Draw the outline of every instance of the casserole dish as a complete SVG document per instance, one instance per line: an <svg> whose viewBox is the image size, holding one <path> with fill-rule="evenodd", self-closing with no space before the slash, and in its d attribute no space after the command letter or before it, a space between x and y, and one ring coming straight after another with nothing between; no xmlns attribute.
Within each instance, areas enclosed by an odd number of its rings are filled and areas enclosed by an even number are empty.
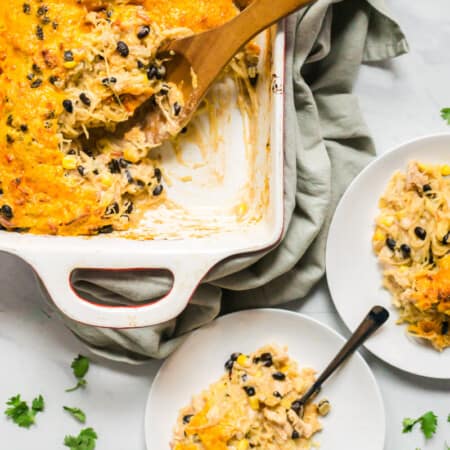
<svg viewBox="0 0 450 450"><path fill-rule="evenodd" d="M76 321L95 326L117 328L141 327L160 323L174 318L184 309L197 286L212 267L220 261L233 255L264 250L275 245L281 237L283 226L283 158L285 55L284 25L280 24L278 28L264 33L257 40L262 49L260 62L262 68L257 90L260 106L253 123L245 123L240 114L239 101L223 82L216 96L223 103L225 91L230 97L222 114L215 118L220 135L216 141L218 145L207 145L209 154L202 156L198 148L189 143L181 150L177 148L162 148L161 158L169 186L167 196L169 204L184 206L171 208L164 205L149 212L144 218L140 229L127 234L116 234L87 237L41 236L0 231L0 250L16 255L29 263L41 279L54 303L64 314ZM73 289L70 281L71 273L77 268L113 270L148 269L168 270L173 276L173 289L163 298L150 304L131 307L98 305L80 298ZM208 139L208 127L206 123L202 139ZM149 234L149 228L153 232L152 240L142 239ZM206 164L198 163L201 156ZM247 196L242 203L243 190Z"/></svg>

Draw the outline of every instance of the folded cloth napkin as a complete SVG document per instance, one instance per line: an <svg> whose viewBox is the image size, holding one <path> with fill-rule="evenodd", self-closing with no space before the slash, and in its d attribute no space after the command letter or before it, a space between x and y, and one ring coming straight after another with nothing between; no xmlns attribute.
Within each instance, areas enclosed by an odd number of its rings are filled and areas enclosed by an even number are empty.
<svg viewBox="0 0 450 450"><path fill-rule="evenodd" d="M91 327L74 322L66 317L62 317L68 327L95 352L109 358L132 362L165 357L173 351L188 332L213 320L221 313L247 308L272 306L303 297L324 274L325 241L331 216L338 200L349 183L375 153L373 144L359 109L357 100L351 91L361 63L391 58L408 51L407 42L399 27L387 14L383 0L319 0L311 6L290 17L287 24L287 67L288 81L286 85L285 214L284 238L278 247L268 252L232 258L217 266L198 289L187 308L178 318L156 326L137 329L117 330ZM84 297L99 303L128 304L146 303L165 294L170 284L169 280L142 273L110 274L82 270L77 272L73 280L75 289Z"/></svg>

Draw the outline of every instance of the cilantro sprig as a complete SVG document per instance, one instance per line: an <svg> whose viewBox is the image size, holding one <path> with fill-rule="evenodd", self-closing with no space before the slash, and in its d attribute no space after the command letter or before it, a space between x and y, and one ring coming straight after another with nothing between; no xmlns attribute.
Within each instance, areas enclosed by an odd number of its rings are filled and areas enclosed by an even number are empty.
<svg viewBox="0 0 450 450"><path fill-rule="evenodd" d="M27 402L22 400L20 394L12 397L6 403L8 407L5 411L6 416L8 417L15 423L20 427L26 428L30 428L35 422L35 418L38 413L43 411L45 406L44 400L41 394L33 400L30 408Z"/></svg>
<svg viewBox="0 0 450 450"><path fill-rule="evenodd" d="M403 433L411 432L416 424L420 423L420 427L426 439L430 439L436 431L438 421L436 416L433 411L429 411L424 414L416 419L409 418L405 418L402 423L403 425Z"/></svg>
<svg viewBox="0 0 450 450"><path fill-rule="evenodd" d="M81 430L78 436L73 436L69 435L65 437L64 441L64 445L72 450L94 450L96 446L96 441L98 437L95 431L91 428L87 428L82 430Z"/></svg>
<svg viewBox="0 0 450 450"><path fill-rule="evenodd" d="M450 126L450 108L442 108L441 111L441 116Z"/></svg>
<svg viewBox="0 0 450 450"><path fill-rule="evenodd" d="M72 388L67 389L66 392L72 392L80 388L85 388L87 384L85 377L89 369L90 362L88 358L82 355L78 355L73 361L71 365L74 375L77 379L77 384Z"/></svg>
<svg viewBox="0 0 450 450"><path fill-rule="evenodd" d="M74 418L78 421L84 424L86 421L86 415L81 409L74 407L63 406L63 409L71 414L73 418Z"/></svg>

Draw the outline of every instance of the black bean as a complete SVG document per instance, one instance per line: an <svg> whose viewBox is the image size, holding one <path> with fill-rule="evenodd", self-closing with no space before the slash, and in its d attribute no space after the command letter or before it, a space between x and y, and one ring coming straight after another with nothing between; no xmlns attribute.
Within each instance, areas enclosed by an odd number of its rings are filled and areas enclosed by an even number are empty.
<svg viewBox="0 0 450 450"><path fill-rule="evenodd" d="M449 243L450 235L450 231L443 237L442 242L445 246L446 245Z"/></svg>
<svg viewBox="0 0 450 450"><path fill-rule="evenodd" d="M443 321L441 324L441 333L442 335L446 335L448 333L449 329L449 322L447 321Z"/></svg>
<svg viewBox="0 0 450 450"><path fill-rule="evenodd" d="M121 173L121 170L119 162L117 159L113 159L108 163L108 167L111 173L114 174Z"/></svg>
<svg viewBox="0 0 450 450"><path fill-rule="evenodd" d="M28 3L24 3L22 9L23 9L23 13L28 14L32 13L31 12L31 7Z"/></svg>
<svg viewBox="0 0 450 450"><path fill-rule="evenodd" d="M116 48L117 52L123 57L125 58L128 57L129 53L129 49L127 44L125 42L121 41L119 41Z"/></svg>
<svg viewBox="0 0 450 450"><path fill-rule="evenodd" d="M137 62L137 66L139 70L141 70L145 68L145 64L142 61L138 60Z"/></svg>
<svg viewBox="0 0 450 450"><path fill-rule="evenodd" d="M120 158L119 161L120 167L123 168L127 168L129 164L129 162L123 158Z"/></svg>
<svg viewBox="0 0 450 450"><path fill-rule="evenodd" d="M58 80L59 82L59 78L60 77L56 76L53 75L49 77L49 82L54 85Z"/></svg>
<svg viewBox="0 0 450 450"><path fill-rule="evenodd" d="M110 84L114 84L117 83L117 78L115 77L110 77L109 80Z"/></svg>
<svg viewBox="0 0 450 450"><path fill-rule="evenodd" d="M278 391L274 391L273 394L274 397L278 398L282 398L282 396Z"/></svg>
<svg viewBox="0 0 450 450"><path fill-rule="evenodd" d="M130 214L133 212L134 207L133 202L129 201L130 202L125 203L125 213Z"/></svg>
<svg viewBox="0 0 450 450"><path fill-rule="evenodd" d="M82 176L86 175L85 174L85 168L83 166L79 165L77 168L78 173Z"/></svg>
<svg viewBox="0 0 450 450"><path fill-rule="evenodd" d="M43 80L39 78L37 79L31 83L31 88L37 88L41 86L43 81L41 81Z"/></svg>
<svg viewBox="0 0 450 450"><path fill-rule="evenodd" d="M101 234L108 234L113 232L114 230L112 225L106 225L97 229L98 233Z"/></svg>
<svg viewBox="0 0 450 450"><path fill-rule="evenodd" d="M428 192L432 190L432 188L430 184L425 184L424 186L423 184L422 190L423 188L423 192Z"/></svg>
<svg viewBox="0 0 450 450"><path fill-rule="evenodd" d="M2 188L0 188L0 195L3 195L4 192Z"/></svg>
<svg viewBox="0 0 450 450"><path fill-rule="evenodd" d="M143 25L145 26L140 27L139 32L138 30L137 36L139 39L143 39L148 36L150 32L150 27L147 25Z"/></svg>
<svg viewBox="0 0 450 450"><path fill-rule="evenodd" d="M154 188L153 193L154 196L159 196L163 192L163 188L164 189L162 184L160 184Z"/></svg>
<svg viewBox="0 0 450 450"><path fill-rule="evenodd" d="M298 439L300 436L300 434L295 430L293 430L291 437L294 441L294 439Z"/></svg>
<svg viewBox="0 0 450 450"><path fill-rule="evenodd" d="M282 381L285 380L286 376L283 372L276 372L272 374L272 378L276 380Z"/></svg>
<svg viewBox="0 0 450 450"><path fill-rule="evenodd" d="M81 101L84 105L89 106L91 105L91 101L89 97L88 97L86 93L81 93L79 96L79 97Z"/></svg>
<svg viewBox="0 0 450 450"><path fill-rule="evenodd" d="M133 183L134 180L132 176L130 171L127 168L125 171L125 176L126 174L127 181L129 184Z"/></svg>
<svg viewBox="0 0 450 450"><path fill-rule="evenodd" d="M158 182L159 184L161 181L162 177L162 173L160 169L159 168L155 168L154 171L154 176Z"/></svg>
<svg viewBox="0 0 450 450"><path fill-rule="evenodd" d="M4 217L9 220L9 219L13 218L13 212L12 208L8 205L4 204L0 209L0 214Z"/></svg>
<svg viewBox="0 0 450 450"><path fill-rule="evenodd" d="M37 74L42 74L42 71L40 67L35 63L33 63L32 68L33 71Z"/></svg>
<svg viewBox="0 0 450 450"><path fill-rule="evenodd" d="M177 102L176 101L173 105L173 107L174 115L177 116L179 115L182 109L181 105Z"/></svg>
<svg viewBox="0 0 450 450"><path fill-rule="evenodd" d="M164 85L163 85L160 90L159 90L157 94L160 96L166 96L169 92L169 88Z"/></svg>
<svg viewBox="0 0 450 450"><path fill-rule="evenodd" d="M426 230L421 227L415 227L414 231L416 236L420 239L423 240L425 240L427 232L426 234Z"/></svg>
<svg viewBox="0 0 450 450"><path fill-rule="evenodd" d="M109 86L111 84L115 84L117 81L118 80L114 77L108 77L110 78L106 78L102 79L102 84L105 86Z"/></svg>
<svg viewBox="0 0 450 450"><path fill-rule="evenodd" d="M119 206L117 202L114 202L106 208L105 214L108 215L118 214L120 210Z"/></svg>
<svg viewBox="0 0 450 450"><path fill-rule="evenodd" d="M94 169L93 172L94 175L99 175L99 170L98 169Z"/></svg>
<svg viewBox="0 0 450 450"><path fill-rule="evenodd" d="M191 414L187 415L185 415L182 420L183 420L183 424L188 424L192 418L194 416Z"/></svg>
<svg viewBox="0 0 450 450"><path fill-rule="evenodd" d="M48 7L44 5L45 6L40 6L37 11L37 16L40 17L46 15L48 12Z"/></svg>
<svg viewBox="0 0 450 450"><path fill-rule="evenodd" d="M411 249L407 244L403 244L400 246L400 250L404 258L409 258L411 254Z"/></svg>
<svg viewBox="0 0 450 450"><path fill-rule="evenodd" d="M233 367L234 363L237 359L239 357L240 353L233 353L233 355L232 353L227 361L226 361L224 366L226 370L231 371Z"/></svg>
<svg viewBox="0 0 450 450"><path fill-rule="evenodd" d="M259 79L259 75L258 72L255 76L251 77L249 77L249 79L251 86L255 87L257 84Z"/></svg>
<svg viewBox="0 0 450 450"><path fill-rule="evenodd" d="M69 62L75 61L74 60L73 52L70 50L68 50L64 52L64 61Z"/></svg>
<svg viewBox="0 0 450 450"><path fill-rule="evenodd" d="M187 133L188 129L188 127L184 127L183 129L182 127L181 133L183 134Z"/></svg>
<svg viewBox="0 0 450 450"><path fill-rule="evenodd" d="M7 134L6 136L6 140L8 144L13 144L15 141L13 137L11 135Z"/></svg>
<svg viewBox="0 0 450 450"><path fill-rule="evenodd" d="M35 74L34 73L30 73L27 75L27 79L31 81L35 76Z"/></svg>
<svg viewBox="0 0 450 450"><path fill-rule="evenodd" d="M265 364L262 364L266 367L269 367L273 365L272 357L271 353L270 353L267 352L260 355L260 360Z"/></svg>
<svg viewBox="0 0 450 450"><path fill-rule="evenodd" d="M67 99L65 99L62 103L63 106L65 110L69 113L73 113L73 104L71 100Z"/></svg>
<svg viewBox="0 0 450 450"><path fill-rule="evenodd" d="M147 71L147 78L150 80L157 78L158 73L158 69L154 64L150 65Z"/></svg>
<svg viewBox="0 0 450 450"><path fill-rule="evenodd" d="M254 396L256 392L254 388L250 386L244 386L243 388L247 395L250 397Z"/></svg>
<svg viewBox="0 0 450 450"><path fill-rule="evenodd" d="M39 25L37 25L36 30L36 35L39 41L40 40L44 40L44 33L43 28Z"/></svg>
<svg viewBox="0 0 450 450"><path fill-rule="evenodd" d="M248 380L248 375L244 373L241 377L241 379L244 383L245 382Z"/></svg>
<svg viewBox="0 0 450 450"><path fill-rule="evenodd" d="M67 151L67 155L76 155L77 153L75 149L71 149Z"/></svg>
<svg viewBox="0 0 450 450"><path fill-rule="evenodd" d="M386 245L390 250L394 251L396 246L396 242L393 238L389 237L386 240Z"/></svg>
<svg viewBox="0 0 450 450"><path fill-rule="evenodd" d="M11 127L13 124L13 117L10 113L7 118L6 124Z"/></svg>
<svg viewBox="0 0 450 450"><path fill-rule="evenodd" d="M24 133L28 132L28 126L25 124L21 124L20 126L20 130Z"/></svg>

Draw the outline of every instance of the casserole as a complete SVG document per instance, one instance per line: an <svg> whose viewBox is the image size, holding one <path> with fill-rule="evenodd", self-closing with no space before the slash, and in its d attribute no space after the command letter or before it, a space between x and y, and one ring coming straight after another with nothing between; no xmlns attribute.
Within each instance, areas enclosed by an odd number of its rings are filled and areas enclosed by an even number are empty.
<svg viewBox="0 0 450 450"><path fill-rule="evenodd" d="M260 36L257 41L263 50L260 64L268 70L262 70L258 88L259 108L253 124L254 136L251 132L252 124L243 122L236 99L232 93L224 113L216 118L221 135L220 145L212 150L216 167L223 168L223 172L212 183L209 163L200 170L197 164L199 149L187 144L181 153L185 160L190 159L187 164L180 164L180 148L161 149L161 157L166 171L175 174L167 193L169 201L176 205L182 204L183 208L162 206L148 212L139 230L132 231L134 239L125 239L127 233L89 237L41 236L0 231L0 250L19 256L30 264L39 276L57 307L66 315L74 320L94 326L120 328L149 326L172 319L184 309L197 286L212 267L220 261L234 255L267 249L279 242L283 227L283 179L284 81L285 43L284 28L281 24L277 29ZM166 269L173 275L173 289L163 298L146 306L116 307L94 304L79 297L71 287L70 274L78 268L113 270L142 269ZM185 170L196 170L198 183L186 182L190 175ZM155 232L154 240L139 240L148 233L146 226ZM243 189L247 194L247 204L240 203ZM252 141L255 153L249 152L248 141ZM218 101L223 101L224 96L218 95Z"/></svg>

